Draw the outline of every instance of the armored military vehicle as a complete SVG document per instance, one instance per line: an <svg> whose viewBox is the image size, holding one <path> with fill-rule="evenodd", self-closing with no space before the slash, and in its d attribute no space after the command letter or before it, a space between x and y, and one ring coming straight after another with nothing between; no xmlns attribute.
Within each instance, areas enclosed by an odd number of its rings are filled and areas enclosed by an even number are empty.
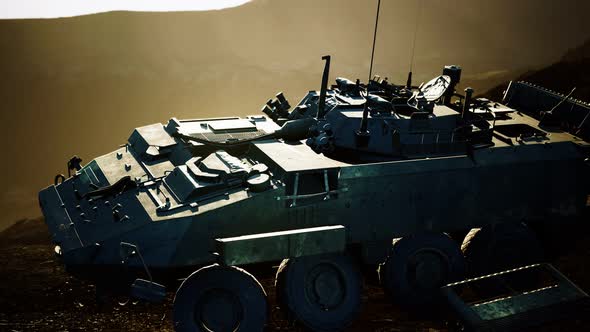
<svg viewBox="0 0 590 332"><path fill-rule="evenodd" d="M361 305L361 264L379 265L380 281L395 302L417 307L437 301L440 287L454 281L540 260L538 242L526 223L558 221L558 217L578 216L588 205L590 144L554 125L544 125L521 110L534 105L538 111L549 111L558 102L563 109L588 113L589 105L566 98L547 97L551 102L539 105L539 97L529 104L523 95L545 96L551 93L523 83L512 83L506 93L509 105L475 97L469 87L464 95L455 92L462 73L459 66L446 66L441 75L420 86L393 84L376 76L365 84L338 77L335 85L328 86L330 59L327 55L320 91L311 91L293 108L281 92L265 104L261 114L242 118L172 119L166 124L153 124L134 129L126 144L83 165L77 156L68 161L69 176L57 175L54 184L40 192L39 201L59 256L71 271L89 271L94 280L114 279L128 282L132 296L160 300L166 292L153 271L190 270L174 296L174 317L176 331L261 331L267 320L267 294L256 278L241 267L264 262L282 262L276 275L277 295L283 309L309 329L320 331L341 330L353 321Z"/></svg>

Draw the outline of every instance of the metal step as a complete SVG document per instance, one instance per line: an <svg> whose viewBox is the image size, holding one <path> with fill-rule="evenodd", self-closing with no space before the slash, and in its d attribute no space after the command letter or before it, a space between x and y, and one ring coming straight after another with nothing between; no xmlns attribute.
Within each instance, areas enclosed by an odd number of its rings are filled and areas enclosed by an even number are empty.
<svg viewBox="0 0 590 332"><path fill-rule="evenodd" d="M473 331L510 331L540 325L552 321L578 315L590 308L590 299L587 294L562 274L550 264L535 264L449 284L441 288L442 294L466 330Z"/></svg>

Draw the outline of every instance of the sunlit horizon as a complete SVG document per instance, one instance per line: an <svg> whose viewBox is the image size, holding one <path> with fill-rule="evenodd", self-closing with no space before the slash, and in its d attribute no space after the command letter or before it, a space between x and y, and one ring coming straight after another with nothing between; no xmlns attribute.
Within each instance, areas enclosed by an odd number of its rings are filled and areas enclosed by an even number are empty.
<svg viewBox="0 0 590 332"><path fill-rule="evenodd" d="M149 12L217 10L239 6L251 0L158 0L53 0L49 1L45 0L20 0L18 1L12 1L0 2L0 19L52 18L69 17L113 11L144 11Z"/></svg>

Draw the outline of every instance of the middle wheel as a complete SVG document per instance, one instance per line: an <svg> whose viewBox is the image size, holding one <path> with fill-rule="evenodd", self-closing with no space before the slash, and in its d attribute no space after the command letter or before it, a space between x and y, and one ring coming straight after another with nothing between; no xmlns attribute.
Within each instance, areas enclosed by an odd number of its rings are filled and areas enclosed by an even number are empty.
<svg viewBox="0 0 590 332"><path fill-rule="evenodd" d="M327 254L287 259L283 261L277 273L276 281L277 291L277 296L282 308L287 309L289 313L306 327L315 331L336 331L341 330L350 324L356 317L360 309L361 279L360 273L349 256L335 254Z"/></svg>
<svg viewBox="0 0 590 332"><path fill-rule="evenodd" d="M465 263L464 258L458 245L448 235L440 233L422 233L394 240L390 254L384 263L379 266L379 274L380 280L386 291L399 304L410 306L417 306L433 304L437 300L440 287L450 282L462 279L465 273Z"/></svg>

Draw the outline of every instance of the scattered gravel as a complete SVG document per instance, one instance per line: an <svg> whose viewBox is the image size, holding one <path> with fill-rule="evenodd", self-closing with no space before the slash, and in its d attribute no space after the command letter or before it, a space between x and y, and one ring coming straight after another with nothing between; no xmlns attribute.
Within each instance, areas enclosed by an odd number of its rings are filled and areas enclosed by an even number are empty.
<svg viewBox="0 0 590 332"><path fill-rule="evenodd" d="M0 331L172 331L171 314L173 294L169 294L163 304L153 304L130 302L121 307L116 301L100 306L96 303L94 286L88 283L69 276L53 255L53 249L44 233L38 229L44 227L41 222L28 222L21 225L21 230L15 233L14 229L0 233ZM448 331L447 319L451 318L441 313L428 313L420 315L403 310L392 305L378 285L367 281L364 289L362 314L347 331ZM550 260L583 289L590 289L590 273L584 266L590 257L590 236L583 232L577 232L583 234L575 239L569 239L568 245L571 250ZM269 295L271 318L266 331L302 331L300 327L294 326L284 319L275 301L274 284L272 277L264 277L260 281ZM588 330L590 319L588 315L575 319L542 327L542 331Z"/></svg>

